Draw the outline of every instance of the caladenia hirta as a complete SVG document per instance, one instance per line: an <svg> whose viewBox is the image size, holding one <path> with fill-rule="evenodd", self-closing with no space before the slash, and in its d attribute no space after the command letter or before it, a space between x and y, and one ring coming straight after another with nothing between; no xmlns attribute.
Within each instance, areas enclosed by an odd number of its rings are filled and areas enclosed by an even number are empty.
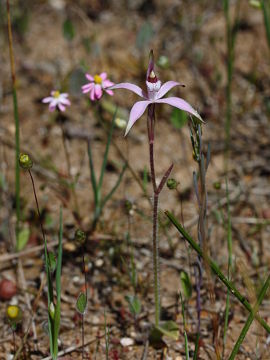
<svg viewBox="0 0 270 360"><path fill-rule="evenodd" d="M146 78L146 92L136 85L129 83L123 83L117 84L109 88L110 90L121 89L126 89L131 91L142 97L145 100L136 102L133 106L131 110L125 134L126 136L136 121L142 116L147 108L147 126L149 147L150 165L151 176L153 191L153 226L152 230L153 250L154 289L155 299L155 327L160 329L160 317L161 313L160 294L159 263L159 252L158 229L158 212L159 196L173 168L173 164L170 165L168 169L164 174L159 184L156 182L156 176L154 159L155 121L156 123L155 112L155 108L156 104L164 103L180 109L196 117L199 121L203 122L201 117L195 109L188 103L184 100L178 97L172 97L164 98L164 95L176 86L185 86L175 81L168 81L162 85L160 80L158 79L154 69L154 62L153 51L150 52L150 58Z"/></svg>

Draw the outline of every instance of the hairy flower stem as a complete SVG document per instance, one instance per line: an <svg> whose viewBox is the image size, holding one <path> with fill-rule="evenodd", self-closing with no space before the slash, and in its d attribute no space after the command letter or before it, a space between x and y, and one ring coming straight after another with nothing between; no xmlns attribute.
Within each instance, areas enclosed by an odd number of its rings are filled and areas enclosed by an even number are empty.
<svg viewBox="0 0 270 360"><path fill-rule="evenodd" d="M155 311L155 327L159 326L161 309L160 292L160 283L159 260L159 250L158 227L158 210L159 196L171 172L173 165L171 165L164 175L159 185L157 187L154 160L154 137L155 115L155 104L153 104L148 107L147 125L148 131L149 149L151 177L154 197L153 210L153 226L152 230L153 252L153 260L154 282Z"/></svg>

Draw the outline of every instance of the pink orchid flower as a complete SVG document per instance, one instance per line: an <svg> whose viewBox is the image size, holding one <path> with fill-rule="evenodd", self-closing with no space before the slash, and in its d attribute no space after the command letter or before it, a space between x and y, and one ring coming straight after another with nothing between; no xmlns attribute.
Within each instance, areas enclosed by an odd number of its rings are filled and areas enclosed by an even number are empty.
<svg viewBox="0 0 270 360"><path fill-rule="evenodd" d="M95 75L94 77L87 73L85 76L89 81L89 83L82 86L82 93L86 93L90 92L90 100L94 101L98 100L102 97L103 93L103 90L112 97L114 91L107 89L115 84L108 79L107 78L107 72L103 72L99 75Z"/></svg>
<svg viewBox="0 0 270 360"><path fill-rule="evenodd" d="M47 97L42 100L43 103L49 103L49 111L51 111L51 112L56 110L56 108L63 112L64 110L65 112L66 107L71 105L71 104L68 98L69 95L66 93L60 93L59 91L55 91L55 90L51 92L51 96Z"/></svg>
<svg viewBox="0 0 270 360"><path fill-rule="evenodd" d="M157 77L154 71L154 66L153 53L151 52L149 64L146 77L146 82L147 92L146 92L136 85L131 83L120 83L110 87L111 90L120 89L126 89L131 91L135 93L141 97L146 100L136 102L131 109L129 119L125 133L125 137L126 136L136 121L142 116L146 109L150 104L159 103L165 103L175 107L189 113L193 115L203 122L201 117L196 110L192 108L190 104L181 98L177 97L173 97L163 98L173 87L178 86L185 86L177 82L173 81L169 81L161 85L161 81Z"/></svg>

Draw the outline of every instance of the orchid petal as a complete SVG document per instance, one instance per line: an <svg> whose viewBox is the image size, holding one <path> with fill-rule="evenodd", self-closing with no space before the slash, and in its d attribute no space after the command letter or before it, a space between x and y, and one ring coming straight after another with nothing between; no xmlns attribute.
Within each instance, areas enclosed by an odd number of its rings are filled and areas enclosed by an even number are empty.
<svg viewBox="0 0 270 360"><path fill-rule="evenodd" d="M130 83L120 83L110 87L109 91L110 90L121 89L126 89L131 91L135 93L141 97L146 98L148 98L147 97L144 91L138 86L134 84Z"/></svg>
<svg viewBox="0 0 270 360"><path fill-rule="evenodd" d="M192 107L189 103L182 99L177 97L168 97L170 98L166 98L155 100L155 103L165 103L169 105L173 106L179 109L187 112L193 115L198 118L201 122L204 122L201 117L196 110L192 108Z"/></svg>
<svg viewBox="0 0 270 360"><path fill-rule="evenodd" d="M164 83L159 90L156 95L156 99L160 99L161 98L174 87L177 86L183 86L185 85L178 83L180 82L171 81L167 81L169 82Z"/></svg>
<svg viewBox="0 0 270 360"><path fill-rule="evenodd" d="M153 50L151 50L150 53L149 57L149 61L146 77L146 82L150 74L154 69L154 57Z"/></svg>
<svg viewBox="0 0 270 360"><path fill-rule="evenodd" d="M149 104L151 104L151 101L137 101L133 106L130 113L129 119L125 133L125 137L127 135L131 128L134 124L143 114Z"/></svg>

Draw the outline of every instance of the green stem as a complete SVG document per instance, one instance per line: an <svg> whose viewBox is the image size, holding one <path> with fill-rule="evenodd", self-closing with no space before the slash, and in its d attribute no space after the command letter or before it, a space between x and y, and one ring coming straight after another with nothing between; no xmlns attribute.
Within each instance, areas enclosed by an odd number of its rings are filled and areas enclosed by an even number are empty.
<svg viewBox="0 0 270 360"><path fill-rule="evenodd" d="M268 289L270 282L270 275L268 275L267 279L264 284L259 294L258 299L255 305L252 309L248 318L241 332L233 349L229 358L229 360L233 360L237 354L242 343L253 321L264 298Z"/></svg>
<svg viewBox="0 0 270 360"><path fill-rule="evenodd" d="M232 295L236 297L251 314L253 312L252 307L245 297L241 294L231 282L227 279L218 266L207 254L203 254L203 252L196 242L192 238L185 230L172 214L168 211L165 211L165 213L169 219L177 229L188 242L192 247L209 265L212 270L224 284L228 288ZM257 321L261 324L268 333L270 333L270 327L260 316L256 314L255 317Z"/></svg>
<svg viewBox="0 0 270 360"><path fill-rule="evenodd" d="M18 238L20 227L20 169L19 165L20 147L20 136L19 121L18 108L16 82L16 77L14 60L13 47L12 33L10 13L10 9L9 0L7 0L6 3L7 10L8 32L9 50L10 58L10 62L12 82L13 104L14 115L15 127L15 152L16 156L15 167L15 184L16 218L16 241L18 246Z"/></svg>

